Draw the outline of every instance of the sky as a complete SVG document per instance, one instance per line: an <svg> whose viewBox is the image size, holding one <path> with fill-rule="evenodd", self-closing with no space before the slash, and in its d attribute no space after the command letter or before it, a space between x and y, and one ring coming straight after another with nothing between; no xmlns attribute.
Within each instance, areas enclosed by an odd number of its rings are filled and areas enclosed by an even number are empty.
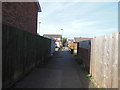
<svg viewBox="0 0 120 90"><path fill-rule="evenodd" d="M47 34L63 34L63 37L67 37L67 38L71 39L75 37L92 37L99 36L112 33L114 32L118 32L118 3L116 2L42 2L40 3L42 11L43 12L38 13L38 32L40 35ZM62 28L63 30L63 31L61 30ZM42 23L39 23L40 22Z"/></svg>

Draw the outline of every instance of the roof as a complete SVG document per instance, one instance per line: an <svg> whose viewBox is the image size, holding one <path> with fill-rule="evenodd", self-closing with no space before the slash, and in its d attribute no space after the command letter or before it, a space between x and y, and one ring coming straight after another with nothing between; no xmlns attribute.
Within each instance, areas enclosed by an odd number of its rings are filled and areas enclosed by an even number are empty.
<svg viewBox="0 0 120 90"><path fill-rule="evenodd" d="M68 39L68 41L74 41L74 39Z"/></svg>
<svg viewBox="0 0 120 90"><path fill-rule="evenodd" d="M78 42L86 40L91 40L93 38L84 38L80 37L76 37L74 38L75 42Z"/></svg>
<svg viewBox="0 0 120 90"><path fill-rule="evenodd" d="M38 12L41 12L41 9L40 4L38 0L35 1L37 2L34 2L38 10Z"/></svg>
<svg viewBox="0 0 120 90"><path fill-rule="evenodd" d="M43 36L51 37L56 38L61 38L63 36L60 34L44 34Z"/></svg>

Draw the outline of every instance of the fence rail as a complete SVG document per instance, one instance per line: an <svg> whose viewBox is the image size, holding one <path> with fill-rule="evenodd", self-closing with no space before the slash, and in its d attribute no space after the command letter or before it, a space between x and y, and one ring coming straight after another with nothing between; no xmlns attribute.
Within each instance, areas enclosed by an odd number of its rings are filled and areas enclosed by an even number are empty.
<svg viewBox="0 0 120 90"><path fill-rule="evenodd" d="M93 38L91 42L91 53L90 68L90 74L94 77L95 83L96 81L99 86L100 84L100 87L109 88L118 88L118 34L120 37L120 34L116 33L114 33L112 34L99 37Z"/></svg>
<svg viewBox="0 0 120 90"><path fill-rule="evenodd" d="M2 61L2 76L3 88L5 88L12 85L13 84L18 80L25 75L35 67L40 64L49 56L51 56L51 40L37 35L34 35L31 33L26 32L22 30L20 30L16 28L5 25L3 25L2 28Z"/></svg>

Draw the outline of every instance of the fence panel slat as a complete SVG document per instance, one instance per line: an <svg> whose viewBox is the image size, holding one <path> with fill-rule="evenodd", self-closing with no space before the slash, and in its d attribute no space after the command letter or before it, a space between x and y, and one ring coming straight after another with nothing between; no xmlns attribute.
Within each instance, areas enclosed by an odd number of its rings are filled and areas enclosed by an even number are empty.
<svg viewBox="0 0 120 90"><path fill-rule="evenodd" d="M42 64L42 62L46 59L44 58L48 58L48 56L51 56L51 40L47 38L42 37L31 33L27 32L26 31L17 29L17 28L6 25L3 24L3 34L2 40L3 48L3 59L2 66L3 64L2 72L3 70L2 77L3 75L2 82L3 88L4 88L8 87L12 85L18 80L24 76L34 68L36 67L36 65Z"/></svg>
<svg viewBox="0 0 120 90"><path fill-rule="evenodd" d="M91 51L90 66L90 73L94 78L95 82L97 82L97 83L100 87L109 88L118 88L118 33L115 33L111 34L98 37L92 39L91 44Z"/></svg>

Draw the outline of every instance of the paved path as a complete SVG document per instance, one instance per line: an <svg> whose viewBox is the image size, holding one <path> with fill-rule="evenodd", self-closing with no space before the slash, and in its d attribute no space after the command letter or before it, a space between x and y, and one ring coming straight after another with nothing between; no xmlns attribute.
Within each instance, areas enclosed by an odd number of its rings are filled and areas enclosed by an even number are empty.
<svg viewBox="0 0 120 90"><path fill-rule="evenodd" d="M37 68L33 71L26 77L15 85L16 88L86 88L93 87L91 83L80 70L79 67L79 66L75 61L73 55L71 55L69 51L62 51L62 53L58 52L56 52L56 54L43 65L42 66Z"/></svg>

